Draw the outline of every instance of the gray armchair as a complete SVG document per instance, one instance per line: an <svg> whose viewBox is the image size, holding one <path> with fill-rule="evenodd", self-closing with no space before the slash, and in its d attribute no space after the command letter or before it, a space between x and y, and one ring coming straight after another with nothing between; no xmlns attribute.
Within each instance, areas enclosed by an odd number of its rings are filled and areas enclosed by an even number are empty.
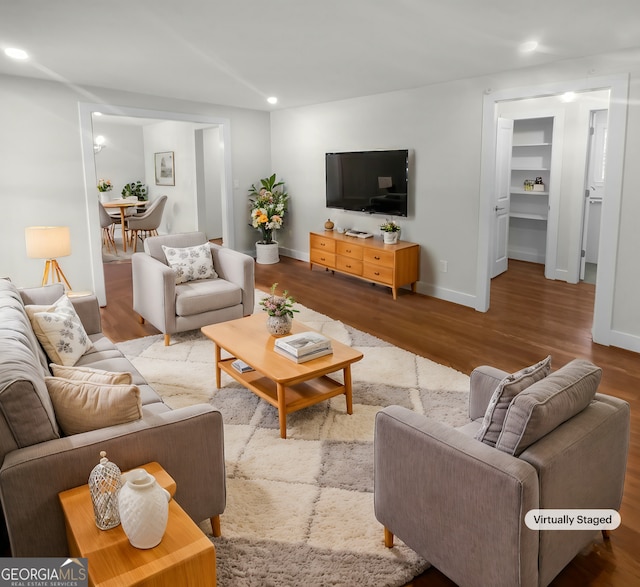
<svg viewBox="0 0 640 587"><path fill-rule="evenodd" d="M254 273L254 261L252 257L210 242L214 268L219 278L203 279L176 284L176 275L167 262L162 245L178 248L191 247L209 242L203 232L181 234L150 237L144 240L145 252L132 254L133 308L139 315L142 322L148 321L165 335L165 345L169 345L171 334L199 328L206 325L248 316L253 313L255 292Z"/></svg>
<svg viewBox="0 0 640 587"><path fill-rule="evenodd" d="M620 399L596 393L601 371L588 361L573 361L517 394L509 405L502 429L512 441L516 419L524 426L515 450L506 452L502 437L498 442L500 449L475 439L496 386L509 374L484 366L472 372L469 409L472 422L458 430L398 406L390 406L377 414L375 433L375 516L384 525L386 546L393 547L394 534L460 586L546 586L598 533L591 530L530 530L524 523L525 514L533 509L618 509L621 504L629 439L629 405ZM531 414L523 419L523 405Z"/></svg>

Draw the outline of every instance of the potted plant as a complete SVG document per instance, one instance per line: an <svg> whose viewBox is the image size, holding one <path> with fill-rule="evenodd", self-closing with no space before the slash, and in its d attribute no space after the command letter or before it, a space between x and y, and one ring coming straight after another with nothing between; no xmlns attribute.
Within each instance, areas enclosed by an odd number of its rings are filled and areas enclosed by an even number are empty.
<svg viewBox="0 0 640 587"><path fill-rule="evenodd" d="M100 194L100 200L105 204L109 199L108 192L112 190L113 186L110 180L106 179L99 179L97 184L97 188Z"/></svg>
<svg viewBox="0 0 640 587"><path fill-rule="evenodd" d="M381 226L380 224L380 229L383 233L384 244L393 244L397 243L399 235L400 230L400 226L393 221L386 220Z"/></svg>
<svg viewBox="0 0 640 587"><path fill-rule="evenodd" d="M290 332L294 312L299 312L293 306L295 301L292 297L288 295L288 291L285 290L281 296L275 293L278 283L274 283L271 287L270 294L259 302L263 309L268 314L267 323L267 329L271 335L282 335Z"/></svg>
<svg viewBox="0 0 640 587"><path fill-rule="evenodd" d="M278 252L278 243L273 239L274 231L282 227L287 205L288 195L284 190L284 181L277 181L275 173L269 177L261 179L259 189L253 184L249 190L251 225L259 230L262 238L256 244L256 262L264 264L277 263L279 259Z"/></svg>
<svg viewBox="0 0 640 587"><path fill-rule="evenodd" d="M140 181L136 181L126 184L123 188L121 194L123 198L132 197L136 197L140 201L146 201L148 198L147 186Z"/></svg>

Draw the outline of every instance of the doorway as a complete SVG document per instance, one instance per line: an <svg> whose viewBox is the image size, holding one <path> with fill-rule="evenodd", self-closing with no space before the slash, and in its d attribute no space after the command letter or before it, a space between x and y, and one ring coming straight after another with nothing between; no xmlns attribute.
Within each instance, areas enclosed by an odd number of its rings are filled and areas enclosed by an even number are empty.
<svg viewBox="0 0 640 587"><path fill-rule="evenodd" d="M605 182L608 197L603 203L600 251L600 265L597 277L593 325L593 341L608 345L612 337L612 319L616 261L622 186L622 173L627 106L628 76L611 76L556 83L534 87L513 89L496 92L487 91L484 99L480 199L481 213L478 243L478 260L476 310L487 311L490 305L490 276L494 212L497 105L501 102L559 95L568 92L584 92L604 89L610 91L609 126L607 136L607 176Z"/></svg>
<svg viewBox="0 0 640 587"><path fill-rule="evenodd" d="M235 243L233 216L233 194L231 178L230 133L230 121L226 119L180 113L166 112L101 104L79 103L81 139L85 180L86 208L87 220L90 232L90 254L93 289L101 306L106 305L106 291L102 266L102 244L98 208L95 204L97 179L94 158L92 114L98 112L109 115L151 119L177 122L194 123L202 128L213 127L219 128L219 138L222 164L220 205L222 221L222 237L226 247L233 248ZM205 196L204 192L196 189L196 225L200 230L203 226L199 217L200 211L205 209L205 203L201 201ZM153 166L153 162L145 161L145 166ZM148 172L147 177L153 177L153 172ZM175 231L181 231L182 227L176 226ZM176 165L179 160L176 154ZM195 177L192 183L196 184Z"/></svg>

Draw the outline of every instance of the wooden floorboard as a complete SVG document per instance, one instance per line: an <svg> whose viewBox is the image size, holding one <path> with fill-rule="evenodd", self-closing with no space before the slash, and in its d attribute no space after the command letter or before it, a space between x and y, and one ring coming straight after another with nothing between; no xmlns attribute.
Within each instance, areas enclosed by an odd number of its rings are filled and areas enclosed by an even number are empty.
<svg viewBox="0 0 640 587"><path fill-rule="evenodd" d="M542 265L511 261L507 272L491 281L491 309L486 313L401 289L395 302L389 289L319 268L310 269L308 264L281 256L281 262L273 265L256 265L256 286L265 291L276 282L304 305L405 349L468 374L478 365L489 364L512 372L550 355L555 369L576 357L587 358L603 368L603 376L599 391L625 399L631 404L631 439L623 505L621 509L622 525L612 533L610 542L599 541L576 557L552 583L555 587L640 585L640 402L638 398L640 386L640 356L632 352L592 343L591 329L595 290L589 283L572 284L544 279ZM129 262L105 264L108 304L102 310L103 330L115 342L157 333L153 326L139 324L132 308L131 271ZM436 569L430 569L409 584L413 587L454 585Z"/></svg>

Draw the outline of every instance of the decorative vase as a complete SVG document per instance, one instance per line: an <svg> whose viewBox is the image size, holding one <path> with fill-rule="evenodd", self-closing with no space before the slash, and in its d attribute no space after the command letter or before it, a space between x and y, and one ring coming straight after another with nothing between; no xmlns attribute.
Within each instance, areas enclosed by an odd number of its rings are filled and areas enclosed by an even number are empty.
<svg viewBox="0 0 640 587"><path fill-rule="evenodd" d="M88 483L93 506L96 526L102 530L107 530L115 527L120 524L120 519L118 503L119 495L122 485L120 469L106 458L106 452L101 450L100 454L101 458L99 464L95 466L91 472Z"/></svg>
<svg viewBox="0 0 640 587"><path fill-rule="evenodd" d="M118 502L122 527L132 546L141 549L148 549L157 546L161 541L166 529L168 518L168 503L171 498L169 492L158 485L155 478L143 469L135 469L123 475L124 484L119 494Z"/></svg>
<svg viewBox="0 0 640 587"><path fill-rule="evenodd" d="M272 243L266 244L260 242L256 242L256 263L261 264L273 264L279 262L278 242L274 241Z"/></svg>
<svg viewBox="0 0 640 587"><path fill-rule="evenodd" d="M325 230L330 231L332 231L334 228L334 223L330 220L332 219L328 219L324 224L324 226Z"/></svg>
<svg viewBox="0 0 640 587"><path fill-rule="evenodd" d="M280 316L272 316L268 315L267 318L267 329L270 334L276 336L281 335L285 335L290 333L292 326L292 317L288 315Z"/></svg>
<svg viewBox="0 0 640 587"><path fill-rule="evenodd" d="M384 232L383 235L383 242L386 244L396 244L398 240L398 237L399 233L397 232Z"/></svg>
<svg viewBox="0 0 640 587"><path fill-rule="evenodd" d="M104 203L108 203L111 199L110 192L108 191L102 191L104 192L99 192L100 202L104 204Z"/></svg>

